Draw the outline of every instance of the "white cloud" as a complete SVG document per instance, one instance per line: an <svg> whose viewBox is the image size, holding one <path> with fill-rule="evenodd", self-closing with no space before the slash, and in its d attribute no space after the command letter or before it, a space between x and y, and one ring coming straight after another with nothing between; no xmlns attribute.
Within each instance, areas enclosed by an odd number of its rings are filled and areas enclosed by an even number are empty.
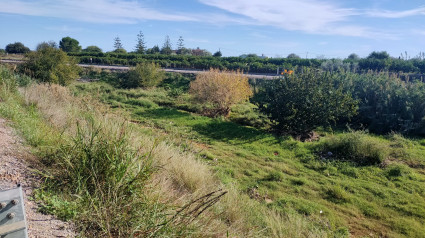
<svg viewBox="0 0 425 238"><path fill-rule="evenodd" d="M366 11L366 15L371 17L390 18L402 18L420 15L425 15L425 7L420 7L420 8L402 11L398 11L378 10L370 10Z"/></svg>
<svg viewBox="0 0 425 238"><path fill-rule="evenodd" d="M369 10L350 8L344 8L333 2L321 0L233 0L198 0L207 5L219 8L238 16L243 16L247 19L246 22L252 21L256 24L273 26L292 31L300 31L313 34L338 35L370 38L393 39L399 39L398 35L358 24L355 21L363 17L390 18L399 18L425 14L425 7L411 10L403 11Z"/></svg>
<svg viewBox="0 0 425 238"><path fill-rule="evenodd" d="M65 18L87 22L106 23L135 23L141 20L158 20L181 21L196 20L187 16L175 14L166 14L147 7L136 1L114 0L43 0L37 1L11 0L0 0L0 12L25 15L63 18Z"/></svg>
<svg viewBox="0 0 425 238"><path fill-rule="evenodd" d="M226 0L200 0L202 3L222 9L232 13L242 15L256 21L258 23L264 25L273 25L288 30L298 30L313 33L319 33L330 25L348 20L348 17L359 14L356 10L349 8L341 8L334 5L333 4L315 0L288 0L284 1L276 0L271 0L267 1L261 0L234 0L230 1ZM322 32L326 34L328 32Z"/></svg>
<svg viewBox="0 0 425 238"><path fill-rule="evenodd" d="M62 26L50 26L44 27L45 29L54 31L69 32L79 32L84 30L83 28L71 27L64 25Z"/></svg>

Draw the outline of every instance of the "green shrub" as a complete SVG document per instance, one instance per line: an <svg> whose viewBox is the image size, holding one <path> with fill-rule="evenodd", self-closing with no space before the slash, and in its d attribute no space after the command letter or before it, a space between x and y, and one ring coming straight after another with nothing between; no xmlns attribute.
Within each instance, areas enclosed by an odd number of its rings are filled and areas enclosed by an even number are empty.
<svg viewBox="0 0 425 238"><path fill-rule="evenodd" d="M373 165L378 164L388 157L389 153L389 148L385 144L361 131L351 132L332 136L325 139L316 145L316 149L321 156L324 156L329 159L333 159L343 161L349 161L353 162L358 165Z"/></svg>
<svg viewBox="0 0 425 238"><path fill-rule="evenodd" d="M21 71L26 74L40 82L53 83L63 85L67 85L73 80L78 79L78 67L75 60L67 56L67 54L61 50L53 48L45 48L38 51L29 53L28 56L28 60L20 66Z"/></svg>
<svg viewBox="0 0 425 238"><path fill-rule="evenodd" d="M338 74L321 73L305 68L303 72L293 75L288 75L277 80L273 80L267 81L264 85L264 89L256 95L256 102L262 112L269 116L272 121L276 122L275 128L279 131L295 135L306 136L310 134L313 130L320 126L328 127L331 123L335 123L342 118L350 118L355 115L357 102L350 96L352 95L344 90L343 83L338 78Z"/></svg>
<svg viewBox="0 0 425 238"><path fill-rule="evenodd" d="M136 67L131 69L128 73L128 78L122 82L122 86L126 88L145 87L153 87L158 85L162 82L165 77L165 73L161 69L159 65L154 63L139 63Z"/></svg>
<svg viewBox="0 0 425 238"><path fill-rule="evenodd" d="M392 132L396 132L406 134L425 134L425 124L423 119L425 115L425 84L419 81L411 81L407 79L403 80L396 75L385 73L369 73L365 74L351 74L346 77L348 89L354 98L358 100L359 104L358 115L353 120L358 125L366 128L370 131L375 133L384 134Z"/></svg>
<svg viewBox="0 0 425 238"><path fill-rule="evenodd" d="M14 92L17 88L17 83L16 76L12 71L5 67L1 65L0 66L0 86L2 90L4 90L5 93L10 92Z"/></svg>

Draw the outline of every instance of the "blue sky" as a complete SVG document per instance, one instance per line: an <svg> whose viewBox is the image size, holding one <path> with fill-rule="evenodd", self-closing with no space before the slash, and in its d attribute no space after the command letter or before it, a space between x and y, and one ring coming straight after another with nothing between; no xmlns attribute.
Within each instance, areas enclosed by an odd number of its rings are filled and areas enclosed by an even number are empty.
<svg viewBox="0 0 425 238"><path fill-rule="evenodd" d="M406 51L412 57L425 50L425 2L421 0L83 0L0 0L0 48L4 48L7 44L20 41L33 50L39 42L52 40L58 42L62 37L69 36L77 39L84 48L90 45L97 45L105 51L113 50L114 37L120 37L125 49L129 51L134 50L137 35L140 30L144 33L147 46L162 45L167 34L175 47L179 36L183 37L186 47L206 49L213 53L220 48L224 56L236 56L248 53L264 54L270 57L285 57L292 52L304 57L346 58L352 52L364 57L371 52L385 50L395 57Z"/></svg>

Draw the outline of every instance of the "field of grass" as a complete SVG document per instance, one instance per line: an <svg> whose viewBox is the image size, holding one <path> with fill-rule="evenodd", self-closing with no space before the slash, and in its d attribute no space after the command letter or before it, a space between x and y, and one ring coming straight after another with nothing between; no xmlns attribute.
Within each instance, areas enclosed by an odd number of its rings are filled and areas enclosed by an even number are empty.
<svg viewBox="0 0 425 238"><path fill-rule="evenodd" d="M15 127L39 159L36 163L36 173L43 177L45 182L35 192L35 199L41 203L41 210L55 215L62 219L74 221L82 237L268 237L272 236L289 237L326 237L336 233L324 225L327 221L322 218L314 219L300 214L291 208L285 214L270 210L260 200L250 199L249 195L237 188L237 181L223 184L209 166L193 151L190 140L183 137L169 137L167 132L127 120L126 110L112 110L91 97L83 94L85 86L74 85L74 93L78 87L80 92L77 96L71 94L68 88L55 85L38 84L0 65L0 116L8 119L11 126ZM93 95L99 95L103 87L107 90L111 89L109 85L93 84ZM153 91L148 95L162 97L160 92ZM151 102L147 108L159 108L155 102Z"/></svg>
<svg viewBox="0 0 425 238"><path fill-rule="evenodd" d="M331 236L346 237L350 234L355 237L422 237L425 231L425 138L405 138L397 134L377 136L363 132L348 131L335 133L325 132L320 133L320 140L312 142L300 142L288 137L276 136L266 130L268 122L253 111L254 105L237 105L238 109L230 115L231 120L220 118L209 118L193 113L198 111L197 105L193 104L184 89L173 87L162 87L154 89L117 89L108 84L100 82L88 84L77 84L72 86L76 95L92 94L114 109L125 113L139 126L139 130L146 134L167 138L182 151L195 154L213 170L222 183L235 185L238 191L259 202L261 209L269 212L269 219L289 219L290 214L302 215L304 223L320 231L327 231ZM272 235L284 237L288 235L275 230L279 223L268 224ZM244 121L252 125L261 125L261 129L234 123Z"/></svg>
<svg viewBox="0 0 425 238"><path fill-rule="evenodd" d="M39 173L45 177L46 184L36 192L36 199L43 203L43 211L77 222L82 236L95 237L143 237L147 236L222 237L350 237L423 237L425 227L425 138L406 138L398 134L378 136L362 131L331 132L324 130L317 131L321 139L310 142L301 142L288 137L275 135L269 131L271 122L255 110L256 106L249 103L234 106L229 118L211 118L200 115L201 106L193 102L187 91L190 78L171 74L158 88L144 89L125 89L114 87L115 75L107 73L93 73L102 81L91 83L75 83L68 88L55 85L37 85L29 79L0 66L0 116L8 118L40 159Z"/></svg>

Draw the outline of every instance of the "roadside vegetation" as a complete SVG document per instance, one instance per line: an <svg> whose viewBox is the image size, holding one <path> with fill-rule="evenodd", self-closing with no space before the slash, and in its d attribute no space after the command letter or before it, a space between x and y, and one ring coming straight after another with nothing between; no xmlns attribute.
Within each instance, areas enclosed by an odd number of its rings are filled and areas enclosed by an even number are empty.
<svg viewBox="0 0 425 238"><path fill-rule="evenodd" d="M303 222L317 231L316 236L361 236L419 237L424 231L422 227L424 216L423 206L425 191L422 187L425 177L425 149L422 137L408 137L420 134L419 123L411 130L400 129L397 133L386 133L389 127L383 126L376 130L375 124L384 125L384 117L375 117L365 123L361 118L370 112L360 110L373 103L357 95L354 89L363 84L362 90L368 90L369 85L383 84L382 91L376 91L376 103L393 107L399 99L383 96L399 90L404 90L404 102L413 102L422 92L406 89L421 86L421 82L405 82L388 74L371 73L363 76L351 74L329 76L338 83L333 90L342 90L351 101L347 106L354 111L351 121L344 117L338 117L314 129L315 133L304 142L291 138L293 130L288 131L275 126L279 123L261 113L255 105L248 102L233 106L228 118L219 117L211 118L202 116L203 109L197 100L192 98L188 87L195 78L188 76L178 76L169 74L160 87L149 89L123 89L104 82L72 85L77 95L91 94L117 110L127 112L133 121L143 126L144 130L153 135L165 135L183 150L192 152L210 166L224 184L231 184L237 181L237 189L262 205L262 209L273 213L270 217L290 216L294 211L305 218ZM302 107L304 113L314 113L320 107L320 103L311 104L314 110ZM292 237L273 230L269 235ZM370 134L364 129L370 129L382 135ZM358 130L346 129L347 123ZM403 113L394 114L403 119ZM269 224L269 230L278 224ZM284 100L298 99L293 96ZM325 94L329 93L330 88L326 88ZM408 126L407 123L393 124ZM387 110L383 105L378 109ZM282 87L280 91L288 88Z"/></svg>
<svg viewBox="0 0 425 238"><path fill-rule="evenodd" d="M301 68L274 81L256 80L249 85L242 73L213 69L197 76L159 73L158 65L142 62L129 72L114 73L88 68L79 72L79 77L91 83L64 81L67 87L57 85L54 77L47 80L30 78L35 71L28 67L25 75L0 66L0 115L7 118L18 129L40 159L39 173L47 181L36 193L36 198L43 203L43 211L78 222L83 236L128 237L164 236L213 237L376 237L420 237L424 233L425 205L425 141L423 137L425 123L424 84L419 81L403 79L394 74L373 72L358 74L341 70L321 70ZM74 73L73 65L67 64L71 69L54 66L55 70Z"/></svg>

